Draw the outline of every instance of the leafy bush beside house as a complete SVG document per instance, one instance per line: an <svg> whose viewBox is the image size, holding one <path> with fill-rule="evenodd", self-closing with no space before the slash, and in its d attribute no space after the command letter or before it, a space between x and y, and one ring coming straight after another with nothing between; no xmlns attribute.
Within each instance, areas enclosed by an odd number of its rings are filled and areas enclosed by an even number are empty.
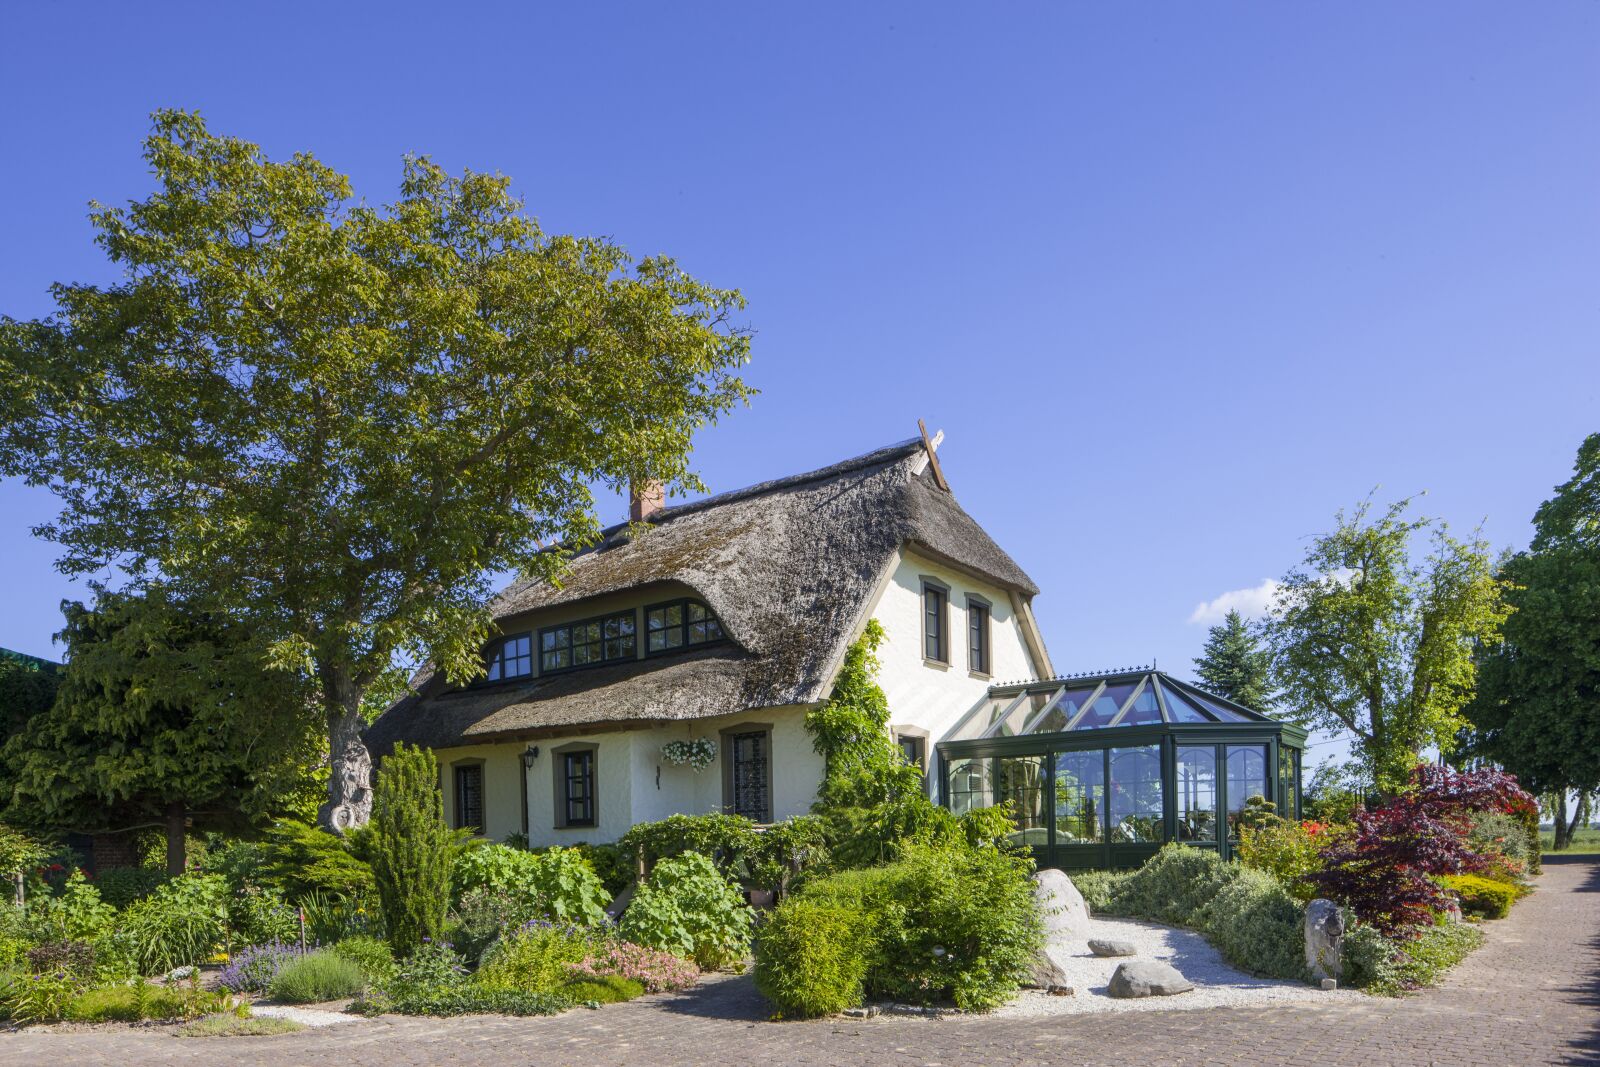
<svg viewBox="0 0 1600 1067"><path fill-rule="evenodd" d="M742 959L749 948L752 914L735 885L730 882L707 857L697 852L686 852L660 862L639 886L619 925L619 934L628 941L690 957L704 970L720 969Z"/></svg>

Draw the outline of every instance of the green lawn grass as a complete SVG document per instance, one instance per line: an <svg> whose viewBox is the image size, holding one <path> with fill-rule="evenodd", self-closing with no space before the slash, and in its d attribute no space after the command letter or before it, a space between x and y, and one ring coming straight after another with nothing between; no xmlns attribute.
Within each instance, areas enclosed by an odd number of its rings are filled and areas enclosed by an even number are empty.
<svg viewBox="0 0 1600 1067"><path fill-rule="evenodd" d="M1581 855L1600 854L1600 830L1585 829L1575 832L1573 843L1566 849L1559 853L1550 852L1554 834L1544 833L1541 837L1541 848L1548 855Z"/></svg>

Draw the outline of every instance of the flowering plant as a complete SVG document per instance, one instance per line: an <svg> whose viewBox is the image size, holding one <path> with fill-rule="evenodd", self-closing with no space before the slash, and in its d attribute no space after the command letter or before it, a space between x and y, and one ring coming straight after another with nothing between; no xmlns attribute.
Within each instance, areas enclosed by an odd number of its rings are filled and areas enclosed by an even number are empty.
<svg viewBox="0 0 1600 1067"><path fill-rule="evenodd" d="M668 763L679 766L687 766L697 772L709 766L715 761L717 753L717 743L709 738L695 738L688 740L676 740L665 743L662 747L662 757Z"/></svg>
<svg viewBox="0 0 1600 1067"><path fill-rule="evenodd" d="M692 963L670 952L649 948L625 941L612 941L579 963L569 965L569 971L574 977L589 978L614 976L637 981L650 993L676 991L694 985L698 979L698 970Z"/></svg>

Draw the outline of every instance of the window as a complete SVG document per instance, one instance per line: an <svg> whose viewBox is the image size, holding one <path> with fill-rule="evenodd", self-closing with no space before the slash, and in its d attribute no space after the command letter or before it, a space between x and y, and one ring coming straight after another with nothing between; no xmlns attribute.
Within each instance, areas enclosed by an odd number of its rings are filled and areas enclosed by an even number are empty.
<svg viewBox="0 0 1600 1067"><path fill-rule="evenodd" d="M1230 838L1237 837L1237 817L1243 810L1248 799L1254 795L1269 799L1267 767L1267 749L1265 745L1228 745L1226 751L1226 789Z"/></svg>
<svg viewBox="0 0 1600 1067"><path fill-rule="evenodd" d="M902 756L906 763L926 772L926 737L914 734L898 734L895 740Z"/></svg>
<svg viewBox="0 0 1600 1067"><path fill-rule="evenodd" d="M983 674L990 674L990 607L985 601L969 596L967 600L968 628L968 662L969 670Z"/></svg>
<svg viewBox="0 0 1600 1067"><path fill-rule="evenodd" d="M924 658L941 663L948 663L947 620L948 588L923 578L923 597L925 628Z"/></svg>
<svg viewBox="0 0 1600 1067"><path fill-rule="evenodd" d="M1216 752L1214 746L1207 745L1202 747L1179 746L1177 758L1177 836L1180 841L1214 842L1216 838Z"/></svg>
<svg viewBox="0 0 1600 1067"><path fill-rule="evenodd" d="M1099 844L1103 839L1102 815L1105 796L1104 781L1104 749L1061 752L1055 758L1055 787L1054 791L1056 838L1057 844Z"/></svg>
<svg viewBox="0 0 1600 1067"><path fill-rule="evenodd" d="M596 665L606 662L636 658L636 620L634 611L630 610L600 618L545 628L540 631L540 671L545 673Z"/></svg>
<svg viewBox="0 0 1600 1067"><path fill-rule="evenodd" d="M770 726L754 727L747 725L724 732L724 808L733 814L743 816L759 823L770 822L772 817L771 794Z"/></svg>
<svg viewBox="0 0 1600 1067"><path fill-rule="evenodd" d="M573 744L554 749L556 784L555 806L556 828L596 826L596 746L592 744Z"/></svg>
<svg viewBox="0 0 1600 1067"><path fill-rule="evenodd" d="M1163 840L1163 785L1159 744L1137 747L1112 749L1110 756L1110 840L1114 843L1134 843L1159 842Z"/></svg>
<svg viewBox="0 0 1600 1067"><path fill-rule="evenodd" d="M491 645L487 660L487 681L492 682L532 675L531 636L525 633L507 637L495 645Z"/></svg>
<svg viewBox="0 0 1600 1067"><path fill-rule="evenodd" d="M454 778L455 816L454 824L457 829L469 829L475 833L482 833L485 825L484 808L483 763L477 762L453 765Z"/></svg>
<svg viewBox="0 0 1600 1067"><path fill-rule="evenodd" d="M654 654L716 642L724 639L725 635L720 623L706 605L698 600L687 599L678 601L648 606L645 610L647 654Z"/></svg>

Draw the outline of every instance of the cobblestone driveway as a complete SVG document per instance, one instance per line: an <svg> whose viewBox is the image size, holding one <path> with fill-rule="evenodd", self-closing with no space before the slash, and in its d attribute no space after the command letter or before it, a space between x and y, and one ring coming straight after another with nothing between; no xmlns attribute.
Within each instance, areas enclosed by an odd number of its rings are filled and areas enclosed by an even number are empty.
<svg viewBox="0 0 1600 1067"><path fill-rule="evenodd" d="M1518 906L1510 919L1489 925L1489 942L1437 989L1399 1000L1371 1000L1295 1008L1081 1015L1029 1021L888 1019L777 1024L763 1021L760 1001L745 978L708 983L688 996L657 998L543 1019L380 1020L273 1038L177 1040L163 1029L38 1030L0 1036L0 1063L8 1067L206 1063L403 1067L440 1064L670 1067L679 1064L890 1065L1130 1064L1449 1065L1600 1064L1600 856L1548 862L1539 891Z"/></svg>

